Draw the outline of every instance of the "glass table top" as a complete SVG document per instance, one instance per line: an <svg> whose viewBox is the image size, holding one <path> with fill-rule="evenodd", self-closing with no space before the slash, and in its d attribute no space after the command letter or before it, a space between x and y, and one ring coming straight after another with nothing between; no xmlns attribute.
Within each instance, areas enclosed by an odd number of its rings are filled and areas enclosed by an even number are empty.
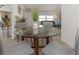
<svg viewBox="0 0 79 59"><path fill-rule="evenodd" d="M30 37L44 37L53 36L57 35L61 33L61 30L58 28L54 27L46 29L47 28L38 28L38 33L36 34L34 34L33 29L32 27L27 27L27 28L16 30L15 33L17 35Z"/></svg>

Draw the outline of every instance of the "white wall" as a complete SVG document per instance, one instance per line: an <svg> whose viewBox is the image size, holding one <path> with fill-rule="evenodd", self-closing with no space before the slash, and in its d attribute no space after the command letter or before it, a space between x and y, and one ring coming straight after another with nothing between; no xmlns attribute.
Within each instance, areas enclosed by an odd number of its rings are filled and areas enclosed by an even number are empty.
<svg viewBox="0 0 79 59"><path fill-rule="evenodd" d="M15 29L16 21L15 16L15 14L16 16L18 11L17 8L18 5L12 5L12 18L11 16L12 20L11 18L12 26L12 39L16 38L15 37L15 33L14 35Z"/></svg>
<svg viewBox="0 0 79 59"><path fill-rule="evenodd" d="M66 4L68 5L61 5L61 18L62 24L61 37L62 40L72 47L74 46L75 42L75 36L77 28L79 28L79 5L73 5L75 4L72 5L68 4L70 5Z"/></svg>
<svg viewBox="0 0 79 59"><path fill-rule="evenodd" d="M26 23L27 21L27 25L32 25L33 21L32 22L32 17L30 16L32 16L31 12L34 7L38 7L40 11L40 13L39 11L40 15L54 15L58 16L57 20L56 18L55 21L57 25L60 23L60 8L61 10L60 6L61 8L60 4L25 4L25 6L24 4L25 8L30 8L30 9L29 13L28 11L25 13L28 13Z"/></svg>

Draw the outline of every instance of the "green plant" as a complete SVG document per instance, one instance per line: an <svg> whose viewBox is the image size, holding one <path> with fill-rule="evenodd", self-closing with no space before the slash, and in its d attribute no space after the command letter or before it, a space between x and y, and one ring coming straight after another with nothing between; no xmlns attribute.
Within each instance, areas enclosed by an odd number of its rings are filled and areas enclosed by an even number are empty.
<svg viewBox="0 0 79 59"><path fill-rule="evenodd" d="M8 15L4 15L3 17L2 15L3 25L4 27L8 27L10 24L10 18L9 20Z"/></svg>
<svg viewBox="0 0 79 59"><path fill-rule="evenodd" d="M32 14L32 18L34 22L37 22L39 17L39 8L35 7L34 9L33 7Z"/></svg>

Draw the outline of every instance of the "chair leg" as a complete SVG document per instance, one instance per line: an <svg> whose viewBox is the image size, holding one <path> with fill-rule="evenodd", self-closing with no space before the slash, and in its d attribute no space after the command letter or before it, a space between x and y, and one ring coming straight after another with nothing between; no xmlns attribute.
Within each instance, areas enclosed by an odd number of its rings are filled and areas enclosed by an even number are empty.
<svg viewBox="0 0 79 59"><path fill-rule="evenodd" d="M49 41L49 37L46 37L46 45L48 45Z"/></svg>
<svg viewBox="0 0 79 59"><path fill-rule="evenodd" d="M42 46L46 46L46 38L42 38Z"/></svg>
<svg viewBox="0 0 79 59"><path fill-rule="evenodd" d="M32 46L34 46L33 41L32 37L31 39L30 37L31 45Z"/></svg>
<svg viewBox="0 0 79 59"><path fill-rule="evenodd" d="M21 41L24 41L25 37L23 36L21 36Z"/></svg>
<svg viewBox="0 0 79 59"><path fill-rule="evenodd" d="M25 36L25 41L28 42L28 38L26 37Z"/></svg>
<svg viewBox="0 0 79 59"><path fill-rule="evenodd" d="M35 45L33 43L33 39L31 38L27 38L27 36L25 41L30 43L31 46Z"/></svg>
<svg viewBox="0 0 79 59"><path fill-rule="evenodd" d="M19 42L19 35L17 35L15 39L17 39L17 42Z"/></svg>
<svg viewBox="0 0 79 59"><path fill-rule="evenodd" d="M52 42L53 41L52 37L48 38L50 39L49 42Z"/></svg>
<svg viewBox="0 0 79 59"><path fill-rule="evenodd" d="M45 38L42 38L42 47L44 44L44 40L43 39Z"/></svg>

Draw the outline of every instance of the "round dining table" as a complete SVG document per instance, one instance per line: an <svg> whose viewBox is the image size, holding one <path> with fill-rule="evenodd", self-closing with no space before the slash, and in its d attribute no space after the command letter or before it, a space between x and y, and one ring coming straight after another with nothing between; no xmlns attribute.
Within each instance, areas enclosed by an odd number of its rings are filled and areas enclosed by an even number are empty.
<svg viewBox="0 0 79 59"><path fill-rule="evenodd" d="M47 29L43 28L38 28L38 33L36 34L34 33L32 27L29 27L22 30L19 30L15 31L15 34L19 36L30 38L33 38L34 40L35 53L35 55L39 55L39 39L41 38L45 38L46 40L46 46L49 42L49 37L55 36L61 33L61 30L59 28L53 27Z"/></svg>

